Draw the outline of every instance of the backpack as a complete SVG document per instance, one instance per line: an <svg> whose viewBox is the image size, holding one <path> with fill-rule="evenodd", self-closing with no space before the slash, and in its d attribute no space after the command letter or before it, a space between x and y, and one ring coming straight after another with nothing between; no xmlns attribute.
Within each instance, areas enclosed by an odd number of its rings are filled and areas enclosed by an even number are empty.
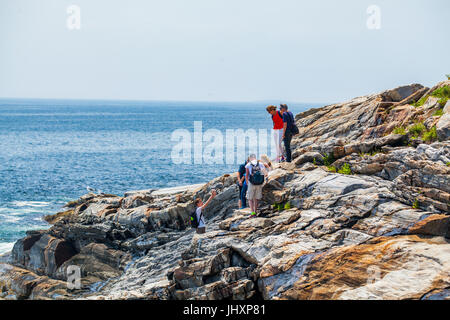
<svg viewBox="0 0 450 320"><path fill-rule="evenodd" d="M203 212L201 212L200 217L200 218L201 219L197 219L197 217L196 213L197 207L192 214L191 212L190 219L191 227L194 228L198 228L199 224L199 220L201 220L202 216L203 216Z"/></svg>
<svg viewBox="0 0 450 320"><path fill-rule="evenodd" d="M292 113L290 112L288 113L291 119L291 125L290 130L292 135L296 135L299 134L299 130L295 122L295 119Z"/></svg>
<svg viewBox="0 0 450 320"><path fill-rule="evenodd" d="M252 168L252 172L250 176L249 177L249 181L254 185L262 185L264 182L264 176L261 171L261 169L259 165L259 160L256 165L251 164Z"/></svg>

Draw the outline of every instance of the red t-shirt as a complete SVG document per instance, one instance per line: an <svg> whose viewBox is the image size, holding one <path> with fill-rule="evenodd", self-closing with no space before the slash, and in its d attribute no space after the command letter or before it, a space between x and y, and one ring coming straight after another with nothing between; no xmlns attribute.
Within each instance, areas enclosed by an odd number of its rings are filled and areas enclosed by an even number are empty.
<svg viewBox="0 0 450 320"><path fill-rule="evenodd" d="M274 122L274 128L272 129L276 130L283 129L284 126L282 116L281 118L280 113L278 110L275 115L272 116L273 124Z"/></svg>

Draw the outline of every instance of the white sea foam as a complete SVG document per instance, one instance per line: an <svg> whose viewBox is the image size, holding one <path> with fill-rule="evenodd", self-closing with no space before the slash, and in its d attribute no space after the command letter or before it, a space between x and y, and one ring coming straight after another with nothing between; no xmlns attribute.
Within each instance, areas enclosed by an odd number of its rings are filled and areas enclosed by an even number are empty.
<svg viewBox="0 0 450 320"><path fill-rule="evenodd" d="M3 254L11 251L14 245L14 243L10 243L0 242L0 254Z"/></svg>
<svg viewBox="0 0 450 320"><path fill-rule="evenodd" d="M8 214L4 214L0 215L0 221L3 223L14 223L19 221L24 218L20 217L16 216L18 215Z"/></svg>
<svg viewBox="0 0 450 320"><path fill-rule="evenodd" d="M51 202L37 201L13 201L12 204L13 206L20 207L45 207L49 205L50 203Z"/></svg>

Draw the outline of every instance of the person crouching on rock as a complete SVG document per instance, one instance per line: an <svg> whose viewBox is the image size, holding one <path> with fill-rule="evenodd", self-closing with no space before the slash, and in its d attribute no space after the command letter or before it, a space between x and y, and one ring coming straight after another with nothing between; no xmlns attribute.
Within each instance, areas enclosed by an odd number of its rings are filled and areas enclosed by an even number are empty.
<svg viewBox="0 0 450 320"><path fill-rule="evenodd" d="M283 117L282 112L278 111L276 106L271 105L266 108L267 112L272 115L273 126L275 143L277 155L276 162L281 162L284 160L283 153L282 137L283 135Z"/></svg>
<svg viewBox="0 0 450 320"><path fill-rule="evenodd" d="M258 208L258 202L262 197L262 189L265 179L266 174L267 176L267 171L264 165L258 160L256 160L256 157L253 153L249 158L249 163L245 166L246 170L246 175L245 177L248 188L247 193L247 198L249 201L251 212L251 217L256 217L256 213Z"/></svg>
<svg viewBox="0 0 450 320"><path fill-rule="evenodd" d="M273 170L273 167L271 162L268 156L266 155L262 155L261 158L261 160L266 168L268 172L269 172Z"/></svg>
<svg viewBox="0 0 450 320"><path fill-rule="evenodd" d="M195 231L199 234L204 234L206 231L205 220L202 211L208 206L211 201L217 194L215 190L213 189L211 193L211 195L208 200L204 204L201 198L196 199L195 203L197 208L196 211L196 215L198 223L198 225Z"/></svg>

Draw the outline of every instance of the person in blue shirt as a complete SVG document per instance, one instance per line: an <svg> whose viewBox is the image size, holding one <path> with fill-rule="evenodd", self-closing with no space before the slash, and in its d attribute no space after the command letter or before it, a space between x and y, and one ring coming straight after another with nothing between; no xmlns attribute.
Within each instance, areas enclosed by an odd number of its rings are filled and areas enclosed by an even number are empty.
<svg viewBox="0 0 450 320"><path fill-rule="evenodd" d="M246 208L246 201L247 185L245 177L246 173L246 169L245 167L248 162L248 158L245 163L240 165L239 169L237 173L239 190L239 199L238 206L241 210L242 209Z"/></svg>
<svg viewBox="0 0 450 320"><path fill-rule="evenodd" d="M282 138L284 143L286 155L286 162L290 162L292 161L291 142L293 136L292 131L293 124L295 120L294 116L293 116L292 112L288 111L288 107L285 103L280 105L280 110L282 111L283 123L284 123L283 130L283 134Z"/></svg>

